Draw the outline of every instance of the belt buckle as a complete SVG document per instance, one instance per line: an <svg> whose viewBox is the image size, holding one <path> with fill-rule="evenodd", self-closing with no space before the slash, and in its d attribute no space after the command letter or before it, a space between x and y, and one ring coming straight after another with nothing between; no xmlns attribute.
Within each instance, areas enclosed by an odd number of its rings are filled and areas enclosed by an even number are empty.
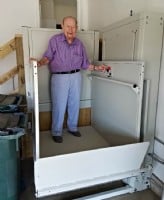
<svg viewBox="0 0 164 200"><path fill-rule="evenodd" d="M76 70L72 70L68 73L71 74L76 72Z"/></svg>

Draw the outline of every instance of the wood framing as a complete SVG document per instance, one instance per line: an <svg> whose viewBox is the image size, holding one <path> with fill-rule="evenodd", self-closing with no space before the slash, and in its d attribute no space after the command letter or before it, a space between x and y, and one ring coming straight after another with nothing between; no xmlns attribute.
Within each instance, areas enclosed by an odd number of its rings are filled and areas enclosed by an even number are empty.
<svg viewBox="0 0 164 200"><path fill-rule="evenodd" d="M16 37L12 39L1 47L0 48L0 57L1 59L5 57L9 54L14 51L16 51L16 58L17 66L12 68L7 72L0 76L0 84L4 84L7 81L12 78L17 74L18 74L18 89L15 91L18 91L19 94L21 94L25 95L25 82L24 67L24 63L23 46L23 42L22 35L19 34L14 36Z"/></svg>
<svg viewBox="0 0 164 200"><path fill-rule="evenodd" d="M3 84L4 83L15 76L18 72L18 70L17 66L11 69L11 70L4 74L0 76L0 84Z"/></svg>
<svg viewBox="0 0 164 200"><path fill-rule="evenodd" d="M20 141L21 151L20 150L21 154L21 159L23 159L32 158L33 156L33 142L32 135L31 133L27 133L21 137Z"/></svg>
<svg viewBox="0 0 164 200"><path fill-rule="evenodd" d="M19 93L21 94L25 94L25 82L24 67L24 61L23 46L22 35L16 35L15 39L16 51L17 69L18 67L18 83Z"/></svg>
<svg viewBox="0 0 164 200"><path fill-rule="evenodd" d="M15 51L16 48L15 43L15 39L16 38L12 39L11 40L1 47L0 48L0 58L4 58L5 57L12 52Z"/></svg>

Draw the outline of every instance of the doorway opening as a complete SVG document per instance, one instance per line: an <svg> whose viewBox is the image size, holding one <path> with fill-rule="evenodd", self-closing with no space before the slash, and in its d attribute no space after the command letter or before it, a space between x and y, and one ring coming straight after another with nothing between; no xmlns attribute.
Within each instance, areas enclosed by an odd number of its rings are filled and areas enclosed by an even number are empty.
<svg viewBox="0 0 164 200"><path fill-rule="evenodd" d="M52 28L61 29L61 25L63 17L68 16L72 16L77 17L77 0L43 0L39 0L40 8L40 27L43 28Z"/></svg>

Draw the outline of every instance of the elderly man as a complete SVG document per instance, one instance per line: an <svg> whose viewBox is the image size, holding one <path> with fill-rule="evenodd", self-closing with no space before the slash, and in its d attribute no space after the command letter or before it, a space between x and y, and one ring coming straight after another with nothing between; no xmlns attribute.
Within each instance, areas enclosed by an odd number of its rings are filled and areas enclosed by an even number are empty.
<svg viewBox="0 0 164 200"><path fill-rule="evenodd" d="M77 126L79 113L80 99L81 80L81 76L80 69L86 69L93 70L94 66L90 64L87 56L85 48L82 42L76 37L77 27L77 19L71 16L68 16L63 19L62 26L62 33L55 35L50 39L48 47L40 61L38 61L38 66L49 64L49 69L51 73L51 87L52 109L52 136L54 141L58 143L62 143L63 141L62 135L64 118L66 108L68 113L68 117L67 122L68 132L74 136L78 137L82 136L78 130Z"/></svg>

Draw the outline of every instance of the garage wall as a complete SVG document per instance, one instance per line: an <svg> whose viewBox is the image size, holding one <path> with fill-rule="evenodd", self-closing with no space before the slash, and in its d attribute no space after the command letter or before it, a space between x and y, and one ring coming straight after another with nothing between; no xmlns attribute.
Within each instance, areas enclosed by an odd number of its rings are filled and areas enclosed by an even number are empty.
<svg viewBox="0 0 164 200"><path fill-rule="evenodd" d="M140 1L134 0L100 0L102 1L96 0L88 0L88 5L85 5L86 7L88 6L88 27L84 27L90 29L99 30L103 27L108 25L121 19L129 16L130 12L132 9L134 14L138 12L145 11L152 11L163 12L164 8L164 1L162 0L144 0ZM80 19L84 22L82 23L85 24L84 20L87 20L85 19Z"/></svg>
<svg viewBox="0 0 164 200"><path fill-rule="evenodd" d="M21 33L21 26L39 26L39 7L38 0L27 0L29 1L23 0L19 0L15 1L11 0L0 0L0 26L1 24L0 31L0 47L7 42L13 38L14 38L15 34L20 33ZM3 59L0 59L0 73L1 75L6 72L13 67L16 66L16 62L15 55L14 53ZM13 90L14 84L16 84L16 80L12 80L2 85L0 85L0 93L8 93Z"/></svg>

